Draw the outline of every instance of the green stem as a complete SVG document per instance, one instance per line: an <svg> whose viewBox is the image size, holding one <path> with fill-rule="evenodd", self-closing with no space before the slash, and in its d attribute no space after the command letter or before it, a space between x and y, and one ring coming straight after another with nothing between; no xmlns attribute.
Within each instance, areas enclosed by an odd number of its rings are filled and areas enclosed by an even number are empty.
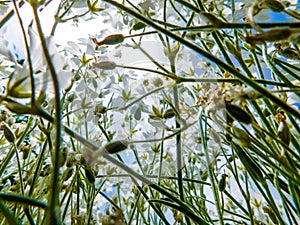
<svg viewBox="0 0 300 225"><path fill-rule="evenodd" d="M49 205L49 224L61 224L61 220L59 217L58 207L59 205L59 179L60 157L61 154L60 149L61 127L61 123L62 117L61 112L60 91L58 79L56 71L51 59L51 57L44 36L39 18L37 12L37 6L32 5L34 16L36 23L38 32L42 46L43 51L47 64L48 68L50 71L54 89L55 107L56 121L55 128L56 126L55 133L55 142L53 164L52 185L49 197L50 204Z"/></svg>
<svg viewBox="0 0 300 225"><path fill-rule="evenodd" d="M181 132L176 135L176 154L177 174L177 180L179 192L180 200L185 202L184 197L185 199L183 187L183 182L182 163L182 149L181 136ZM174 104L176 112L180 112L179 105L179 97L178 88L176 84L173 88ZM169 60L171 68L171 72L176 75L176 71L175 62L176 56L170 57L172 56L169 56ZM181 119L179 115L176 115L176 119L175 123L176 129L180 130L181 128ZM187 224L191 224L187 216L186 219ZM171 51L172 50L168 51L171 52Z"/></svg>
<svg viewBox="0 0 300 225"><path fill-rule="evenodd" d="M144 191L143 189L134 178L131 178L134 183L140 192L147 201L151 207L164 222L164 224L170 225L170 224L161 210L159 206L158 208L155 204L153 204L148 196Z"/></svg>
<svg viewBox="0 0 300 225"><path fill-rule="evenodd" d="M14 8L18 18L24 41L27 57L29 69L29 73L31 86L31 105L33 105L35 101L35 85L34 78L33 74L34 74L30 51L28 41L26 34L21 17L19 13L18 6L17 8L16 0L13 1Z"/></svg>
<svg viewBox="0 0 300 225"><path fill-rule="evenodd" d="M217 212L219 220L220 221L218 221L220 225L224 225L224 220L223 220L221 203L216 182L215 181L215 177L212 166L210 162L211 161L210 158L208 151L207 144L207 121L205 116L204 119L204 126L206 127L203 127L202 120L202 116L203 114L201 113L199 118L200 128L201 137L202 141L202 145L205 156L207 169L208 169L208 173L211 183L211 185L215 202Z"/></svg>
<svg viewBox="0 0 300 225"><path fill-rule="evenodd" d="M18 195L16 194L4 193L0 192L0 199L3 200L11 202L19 203L27 205L34 206L44 209L46 209L48 207L46 203L42 201L27 197Z"/></svg>
<svg viewBox="0 0 300 225"><path fill-rule="evenodd" d="M17 163L19 176L20 182L20 186L22 195L24 195L24 187L23 180L22 171L21 164L18 152L17 147L15 143L12 143L13 145L14 150L16 154Z"/></svg>
<svg viewBox="0 0 300 225"><path fill-rule="evenodd" d="M14 217L13 212L2 202L4 201L0 201L0 210L1 214L5 217L9 225L18 225L19 223L19 221Z"/></svg>

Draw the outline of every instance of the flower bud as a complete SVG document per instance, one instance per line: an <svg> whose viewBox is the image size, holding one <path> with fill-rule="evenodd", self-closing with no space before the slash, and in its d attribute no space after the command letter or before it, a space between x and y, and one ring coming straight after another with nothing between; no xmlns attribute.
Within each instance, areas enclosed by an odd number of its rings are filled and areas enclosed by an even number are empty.
<svg viewBox="0 0 300 225"><path fill-rule="evenodd" d="M67 100L69 102L73 102L76 97L75 93L70 93L72 94L68 95Z"/></svg>
<svg viewBox="0 0 300 225"><path fill-rule="evenodd" d="M264 0L263 3L266 6L270 9L275 12L280 12L284 11L285 7L280 1L276 0Z"/></svg>
<svg viewBox="0 0 300 225"><path fill-rule="evenodd" d="M103 114L107 112L107 108L104 106L100 104L97 104L95 107L94 111L94 115L98 116L98 117L102 116L100 115Z"/></svg>
<svg viewBox="0 0 300 225"><path fill-rule="evenodd" d="M142 29L146 27L147 25L141 22L137 22L139 23L134 24L132 28L132 30L136 31Z"/></svg>
<svg viewBox="0 0 300 225"><path fill-rule="evenodd" d="M277 132L278 137L287 145L291 144L290 143L291 138L290 131L290 130L286 121L285 120L281 120L283 121L280 121Z"/></svg>
<svg viewBox="0 0 300 225"><path fill-rule="evenodd" d="M164 48L164 54L170 59L175 59L180 48L180 44L178 42L175 46L170 49L166 48Z"/></svg>
<svg viewBox="0 0 300 225"><path fill-rule="evenodd" d="M221 192L225 190L226 186L226 179L228 176L228 175L224 173L225 174L222 174L220 181L219 179L219 183L218 186L220 192L221 190Z"/></svg>
<svg viewBox="0 0 300 225"><path fill-rule="evenodd" d="M0 128L0 130L3 130L4 132L4 136L8 142L13 143L16 139L15 135L11 128L3 121L2 122Z"/></svg>
<svg viewBox="0 0 300 225"><path fill-rule="evenodd" d="M23 145L21 148L21 150L23 154L23 158L24 160L28 158L31 148L31 147L28 143L27 145Z"/></svg>
<svg viewBox="0 0 300 225"><path fill-rule="evenodd" d="M45 0L29 0L29 2L33 7L37 7L45 3Z"/></svg>

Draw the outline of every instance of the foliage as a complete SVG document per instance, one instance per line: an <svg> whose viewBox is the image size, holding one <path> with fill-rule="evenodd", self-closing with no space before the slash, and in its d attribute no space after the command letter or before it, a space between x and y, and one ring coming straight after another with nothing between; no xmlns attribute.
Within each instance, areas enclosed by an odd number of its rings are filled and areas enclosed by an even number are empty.
<svg viewBox="0 0 300 225"><path fill-rule="evenodd" d="M72 0L50 1L29 0L25 1L0 1L0 12L4 14L0 21L0 69L2 93L1 97L0 201L0 224L228 224L298 224L300 220L300 189L299 102L300 18L296 1L264 0L260 1L190 0L164 0L154 1ZM100 34L88 29L78 40L71 39L65 44L56 45L55 38L60 36L59 27L67 23L76 30L81 24L88 24L99 18L104 22L100 27ZM25 50L25 59L19 58L9 47L5 32L17 23L10 23L13 18L18 18ZM59 3L55 13L50 36L46 35L40 17L55 1ZM31 13L24 15L20 12L24 6L31 6ZM27 27L23 22L29 15L34 19ZM274 15L283 19L281 23L269 18Z"/></svg>

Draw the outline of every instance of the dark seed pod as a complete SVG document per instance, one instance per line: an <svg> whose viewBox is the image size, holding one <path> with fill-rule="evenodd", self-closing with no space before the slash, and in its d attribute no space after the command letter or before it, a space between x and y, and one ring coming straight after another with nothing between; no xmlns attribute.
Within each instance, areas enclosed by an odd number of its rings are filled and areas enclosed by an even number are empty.
<svg viewBox="0 0 300 225"><path fill-rule="evenodd" d="M89 165L88 160L87 162L86 156L85 158L82 154L79 160L79 164L85 167L88 167Z"/></svg>
<svg viewBox="0 0 300 225"><path fill-rule="evenodd" d="M104 61L100 62L96 62L91 65L95 68L97 68L105 70L112 70L116 68L117 66L118 65L114 62L110 61Z"/></svg>
<svg viewBox="0 0 300 225"><path fill-rule="evenodd" d="M239 107L235 105L229 103L225 103L227 112L232 116L232 117L240 122L247 124L249 124L253 121L252 120L251 116L242 109Z"/></svg>
<svg viewBox="0 0 300 225"><path fill-rule="evenodd" d="M291 138L290 134L290 130L286 121L284 120L280 122L278 128L277 134L280 139L286 144L289 145L290 143Z"/></svg>
<svg viewBox="0 0 300 225"><path fill-rule="evenodd" d="M73 175L74 169L73 167L68 167L64 172L62 176L62 182L65 182L66 181Z"/></svg>
<svg viewBox="0 0 300 225"><path fill-rule="evenodd" d="M91 184L93 184L95 181L95 175L93 171L90 167L86 167L84 168L86 177Z"/></svg>
<svg viewBox="0 0 300 225"><path fill-rule="evenodd" d="M175 115L175 113L173 109L170 109L166 110L166 111L163 116L164 119L169 119L174 117Z"/></svg>
<svg viewBox="0 0 300 225"><path fill-rule="evenodd" d="M233 117L230 115L229 115L228 111L225 116L227 125L229 126L233 126L232 125L234 121Z"/></svg>
<svg viewBox="0 0 300 225"><path fill-rule="evenodd" d="M219 179L219 183L218 188L219 186L219 191L223 192L225 190L226 186L226 178L229 176L226 174L222 174L220 181Z"/></svg>
<svg viewBox="0 0 300 225"><path fill-rule="evenodd" d="M115 45L123 42L125 38L122 34L112 34L114 35L110 35L105 38L104 39L104 40L100 42L100 44L109 45Z"/></svg>
<svg viewBox="0 0 300 225"><path fill-rule="evenodd" d="M105 145L105 147L104 147L108 153L112 154L120 152L124 150L128 147L128 142L124 140L122 141L117 141L111 142Z"/></svg>
<svg viewBox="0 0 300 225"><path fill-rule="evenodd" d="M132 28L132 30L136 31L142 29L146 27L146 24L142 23L143 22L139 22L135 24L134 25Z"/></svg>

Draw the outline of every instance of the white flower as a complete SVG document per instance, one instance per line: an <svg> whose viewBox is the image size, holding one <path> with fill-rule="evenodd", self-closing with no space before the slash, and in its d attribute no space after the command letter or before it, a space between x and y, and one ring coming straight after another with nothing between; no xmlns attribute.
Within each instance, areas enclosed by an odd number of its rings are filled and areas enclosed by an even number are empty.
<svg viewBox="0 0 300 225"><path fill-rule="evenodd" d="M0 29L0 55L4 56L5 58L11 60L11 62L14 58L12 54L7 47L9 43L4 37L5 34L7 30L7 27L5 27Z"/></svg>
<svg viewBox="0 0 300 225"><path fill-rule="evenodd" d="M31 56L31 61L33 69L33 73L35 81L37 95L41 90L54 93L53 92L52 82L51 78L50 73L47 68L47 66L39 39L38 35L37 35L30 26L29 31L30 44ZM23 65L15 64L16 68L10 78L7 85L7 94L13 97L22 98L27 98L31 96L31 92L29 70L29 63L26 59ZM72 75L70 71L66 70L65 69L67 63L64 57L57 52L56 46L54 42L53 37L47 37L46 41L52 62L56 70L57 77L60 84L60 88L63 89L67 87L70 83Z"/></svg>
<svg viewBox="0 0 300 225"><path fill-rule="evenodd" d="M149 11L149 9L155 10L155 1L149 0L147 0L143 2L138 4L143 10L148 11Z"/></svg>

